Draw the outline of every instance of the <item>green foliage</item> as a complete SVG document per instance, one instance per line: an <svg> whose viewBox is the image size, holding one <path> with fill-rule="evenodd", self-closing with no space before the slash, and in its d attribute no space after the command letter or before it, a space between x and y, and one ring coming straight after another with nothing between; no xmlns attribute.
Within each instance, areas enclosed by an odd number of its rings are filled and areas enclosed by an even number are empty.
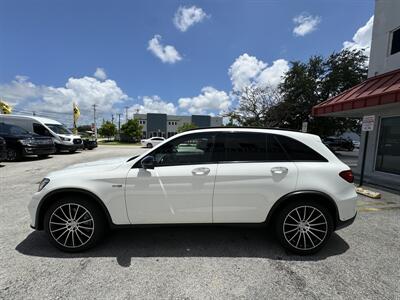
<svg viewBox="0 0 400 300"><path fill-rule="evenodd" d="M191 123L185 123L176 129L178 133L185 132L185 131L197 128L197 126L195 124Z"/></svg>
<svg viewBox="0 0 400 300"><path fill-rule="evenodd" d="M367 59L362 50L351 50L345 49L338 53L332 53L327 59L320 56L312 56L307 62L295 61L291 62L291 68L284 76L283 80L276 91L270 88L264 89L249 87L237 95L239 99L239 106L228 114L235 122L243 126L278 127L300 130L304 121L309 123L308 128L310 132L323 136L331 135L343 132L348 129L358 131L360 122L356 119L320 117L315 118L311 116L312 107L350 88L366 79L367 75Z"/></svg>
<svg viewBox="0 0 400 300"><path fill-rule="evenodd" d="M106 121L106 122L102 124L98 131L98 133L102 136L107 137L108 139L116 134L117 132L116 126L111 122L110 121Z"/></svg>
<svg viewBox="0 0 400 300"><path fill-rule="evenodd" d="M121 133L127 137L132 140L136 140L141 139L143 126L139 124L139 120L137 119L130 119L130 120L121 126Z"/></svg>

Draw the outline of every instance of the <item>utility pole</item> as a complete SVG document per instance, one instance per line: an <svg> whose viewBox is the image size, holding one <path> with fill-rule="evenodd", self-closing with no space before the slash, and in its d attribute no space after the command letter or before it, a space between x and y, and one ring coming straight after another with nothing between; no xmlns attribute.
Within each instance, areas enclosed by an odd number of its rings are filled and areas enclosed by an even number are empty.
<svg viewBox="0 0 400 300"><path fill-rule="evenodd" d="M128 108L130 107L126 106L125 108L126 116L126 122L128 122Z"/></svg>
<svg viewBox="0 0 400 300"><path fill-rule="evenodd" d="M117 113L118 119L118 137L120 140L120 119L122 114L121 113Z"/></svg>
<svg viewBox="0 0 400 300"><path fill-rule="evenodd" d="M97 132L96 117L96 104L91 105L93 106L93 112L94 124L94 128L95 138L97 141Z"/></svg>

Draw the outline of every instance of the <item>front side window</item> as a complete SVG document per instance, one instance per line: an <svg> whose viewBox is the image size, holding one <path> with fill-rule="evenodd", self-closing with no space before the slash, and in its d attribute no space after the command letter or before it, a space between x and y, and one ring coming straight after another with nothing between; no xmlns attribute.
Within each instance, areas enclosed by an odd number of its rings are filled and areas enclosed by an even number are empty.
<svg viewBox="0 0 400 300"><path fill-rule="evenodd" d="M150 155L154 156L156 166L165 166L180 165L195 164L210 163L213 147L215 133L199 133L197 134L192 134L179 137L165 144L151 153Z"/></svg>
<svg viewBox="0 0 400 300"><path fill-rule="evenodd" d="M391 117L389 118L382 118L381 123L379 141L377 154L376 161L376 170L379 171L395 174L400 174L400 117Z"/></svg>
<svg viewBox="0 0 400 300"><path fill-rule="evenodd" d="M48 130L42 125L37 123L33 123L33 129L34 133L35 133L39 135L46 136L50 136L50 134Z"/></svg>
<svg viewBox="0 0 400 300"><path fill-rule="evenodd" d="M46 124L47 128L48 127L54 132L58 134L72 134L72 132L63 125L59 124Z"/></svg>

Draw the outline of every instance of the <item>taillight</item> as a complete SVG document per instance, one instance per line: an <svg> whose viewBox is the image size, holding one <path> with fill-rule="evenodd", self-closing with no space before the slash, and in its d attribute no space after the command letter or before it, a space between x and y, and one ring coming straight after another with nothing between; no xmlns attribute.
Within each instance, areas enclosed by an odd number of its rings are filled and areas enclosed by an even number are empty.
<svg viewBox="0 0 400 300"><path fill-rule="evenodd" d="M350 183L353 183L354 181L354 176L351 170L345 170L347 171L343 171L339 173L339 176L343 178L345 180Z"/></svg>

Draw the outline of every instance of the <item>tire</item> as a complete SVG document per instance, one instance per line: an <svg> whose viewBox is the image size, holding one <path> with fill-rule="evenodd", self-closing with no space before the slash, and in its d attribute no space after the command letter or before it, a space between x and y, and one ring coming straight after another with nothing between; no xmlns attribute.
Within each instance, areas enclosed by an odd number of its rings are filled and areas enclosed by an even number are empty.
<svg viewBox="0 0 400 300"><path fill-rule="evenodd" d="M49 156L48 154L42 154L37 156L40 158L43 159L50 157Z"/></svg>
<svg viewBox="0 0 400 300"><path fill-rule="evenodd" d="M6 149L7 153L6 160L9 161L20 161L22 157L21 151L16 149L8 148Z"/></svg>
<svg viewBox="0 0 400 300"><path fill-rule="evenodd" d="M147 148L152 148L154 146L150 143L148 143L147 146Z"/></svg>
<svg viewBox="0 0 400 300"><path fill-rule="evenodd" d="M329 239L333 231L334 227L332 216L327 208L316 201L299 200L291 203L284 207L278 214L276 220L276 234L279 241L284 248L293 253L301 255L308 255L316 253L321 250Z"/></svg>
<svg viewBox="0 0 400 300"><path fill-rule="evenodd" d="M67 197L56 201L46 210L44 217L44 229L51 244L57 248L65 252L79 252L84 251L94 246L100 241L104 234L106 229L106 220L104 214L95 203L85 198Z"/></svg>

